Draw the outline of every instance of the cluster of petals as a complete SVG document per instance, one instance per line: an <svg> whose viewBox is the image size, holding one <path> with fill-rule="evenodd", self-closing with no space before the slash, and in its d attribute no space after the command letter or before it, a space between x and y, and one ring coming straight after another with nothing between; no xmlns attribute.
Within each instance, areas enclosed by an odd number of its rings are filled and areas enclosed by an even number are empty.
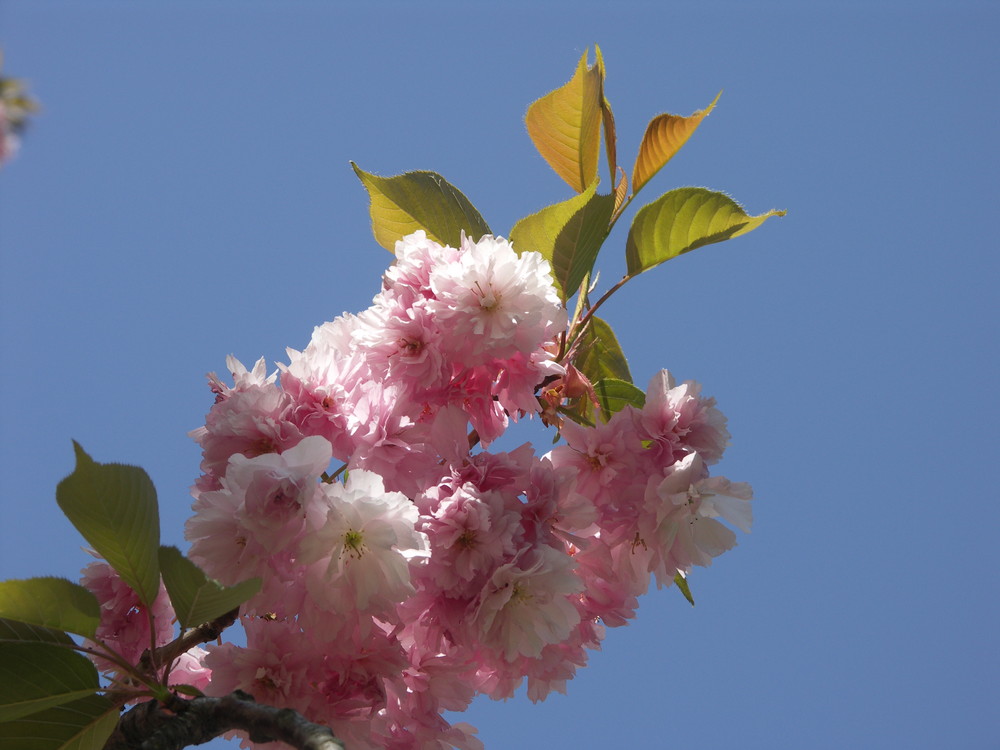
<svg viewBox="0 0 1000 750"><path fill-rule="evenodd" d="M81 584L93 594L100 604L100 621L95 633L95 642L91 644L91 657L99 670L113 681L128 681L129 676L121 672L118 664L103 655L110 651L135 665L151 647L161 647L173 640L175 614L162 582L155 600L147 607L141 602L138 595L106 561L98 560L85 567L81 573ZM208 652L196 646L179 656L172 665L169 677L169 685L186 684L201 689L207 686L212 672L202 663Z"/></svg>
<svg viewBox="0 0 1000 750"><path fill-rule="evenodd" d="M694 382L677 385L665 370L652 378L643 408L629 406L592 426L562 425L563 444L540 457L529 443L505 454L487 449L515 420L541 412L537 395L544 383L583 376L556 358L568 319L545 260L535 252L518 253L506 239L488 236L449 248L418 232L396 243L396 257L369 309L316 326L309 344L268 376L263 359L250 369L230 356L231 386L210 375L215 402L203 426L191 434L203 449L202 474L194 486L194 514L185 527L192 560L225 585L258 576L263 588L240 609L247 642L214 644L193 659L206 693L220 696L236 688L330 726L349 747L433 750L481 748L472 726L447 723L441 712L463 710L477 694L507 699L525 682L532 701L562 690L604 637L604 627L627 623L653 577L665 586L734 545L734 535L720 520L749 531L749 487L708 475L729 441L724 417Z"/></svg>

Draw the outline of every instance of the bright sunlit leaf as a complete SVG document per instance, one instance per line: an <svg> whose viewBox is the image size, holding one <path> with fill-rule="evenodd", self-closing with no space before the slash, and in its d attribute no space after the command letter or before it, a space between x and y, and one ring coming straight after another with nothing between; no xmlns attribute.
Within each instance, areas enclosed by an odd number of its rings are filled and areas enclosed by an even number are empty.
<svg viewBox="0 0 1000 750"><path fill-rule="evenodd" d="M755 229L771 216L783 216L786 212L774 210L758 216L750 216L734 201L724 194L701 188L688 187L670 191L638 211L634 218L626 243L626 255L628 274L633 276L679 255L702 246L727 240Z"/></svg>
<svg viewBox="0 0 1000 750"><path fill-rule="evenodd" d="M192 628L212 620L238 607L258 592L261 586L261 579L255 578L228 587L208 578L200 568L184 556L175 546L162 546L160 550L160 563L163 580L179 623L184 628Z"/></svg>
<svg viewBox="0 0 1000 750"><path fill-rule="evenodd" d="M70 632L92 639L100 622L100 606L96 598L88 589L62 578L45 577L23 580L0 581L0 617L46 628Z"/></svg>
<svg viewBox="0 0 1000 750"><path fill-rule="evenodd" d="M533 250L543 255L551 263L557 287L563 300L572 296L593 267L601 246L607 235L615 196L596 194L596 180L584 192L566 201L548 207L519 221L512 229L510 238L517 252Z"/></svg>
<svg viewBox="0 0 1000 750"><path fill-rule="evenodd" d="M679 573L677 573L674 578L674 582L685 598L694 607L695 602L686 578Z"/></svg>
<svg viewBox="0 0 1000 750"><path fill-rule="evenodd" d="M597 175L601 135L601 124L604 116L602 76L599 65L588 66L586 51L579 62L573 78L569 82L532 103L527 110L525 121L529 135L539 152L559 176L577 192L582 193L593 183Z"/></svg>
<svg viewBox="0 0 1000 750"><path fill-rule="evenodd" d="M604 92L604 82L606 78L606 69L600 47L595 45L596 65L600 74L601 90L601 108L605 147L610 177L613 182L618 169L617 160L617 148L615 120L610 104Z"/></svg>
<svg viewBox="0 0 1000 750"><path fill-rule="evenodd" d="M390 252L394 252L396 241L420 229L425 230L429 238L441 244L459 247L462 231L477 242L483 235L491 234L490 228L471 202L456 188L438 174L430 171L414 171L390 177L383 177L366 172L352 162L351 166L369 193L372 228L376 241Z"/></svg>
<svg viewBox="0 0 1000 750"><path fill-rule="evenodd" d="M0 722L12 720L93 694L100 687L96 667L85 657L65 647L53 644L24 642L20 643L0 643Z"/></svg>
<svg viewBox="0 0 1000 750"><path fill-rule="evenodd" d="M614 192L615 199L613 215L618 212L627 197L629 184L627 176L623 168L618 167L619 179Z"/></svg>
<svg viewBox="0 0 1000 750"><path fill-rule="evenodd" d="M0 747L21 750L101 750L117 725L121 710L106 697L94 694L90 696L41 711L13 721L0 723Z"/></svg>
<svg viewBox="0 0 1000 750"><path fill-rule="evenodd" d="M721 95L721 91L709 106L686 117L672 114L661 114L651 120L642 139L633 172L632 183L635 194L682 148L701 122L713 109Z"/></svg>
<svg viewBox="0 0 1000 750"><path fill-rule="evenodd" d="M146 472L141 468L117 464L100 464L94 461L74 441L77 463L75 471L59 483L56 493L57 501L64 513L97 553L107 561L136 593L144 606L150 606L158 593L160 581L158 560L159 536L159 521L156 491Z"/></svg>

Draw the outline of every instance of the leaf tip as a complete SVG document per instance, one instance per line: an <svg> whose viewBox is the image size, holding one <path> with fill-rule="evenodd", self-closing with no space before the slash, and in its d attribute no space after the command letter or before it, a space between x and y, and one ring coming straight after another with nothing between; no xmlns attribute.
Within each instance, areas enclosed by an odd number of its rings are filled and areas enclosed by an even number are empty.
<svg viewBox="0 0 1000 750"><path fill-rule="evenodd" d="M77 464L77 468L84 466L91 465L95 463L91 457L86 452L80 444L76 440L72 440L75 456Z"/></svg>

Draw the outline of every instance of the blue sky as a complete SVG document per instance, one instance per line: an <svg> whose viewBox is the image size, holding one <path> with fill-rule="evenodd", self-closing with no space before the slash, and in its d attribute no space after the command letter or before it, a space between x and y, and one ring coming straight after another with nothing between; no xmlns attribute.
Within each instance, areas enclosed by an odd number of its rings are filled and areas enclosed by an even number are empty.
<svg viewBox="0 0 1000 750"><path fill-rule="evenodd" d="M283 360L285 346L303 347L315 324L367 306L391 257L372 240L363 190L347 162L383 174L435 169L466 193L496 232L570 192L535 152L522 125L527 104L568 79L582 51L600 43L608 66L607 91L618 122L620 161L630 166L647 120L663 110L688 115L724 90L719 106L641 197L689 184L724 190L756 214L777 207L789 212L747 236L683 256L634 281L602 311L617 331L639 384L662 367L703 384L729 418L733 442L718 472L755 485L755 529L734 550L692 576L693 609L673 590L650 593L630 627L615 629L563 695L540 704L476 702L466 716L490 748L664 747L733 748L994 748L1000 745L996 535L997 281L997 4L984 2L756 3L460 3L64 2L6 0L0 7L5 73L26 78L44 105L16 160L0 171L0 505L0 577L75 576L86 561L77 535L53 502L55 484L72 469L72 438L98 459L145 466L158 486L165 541L180 544L200 454L188 437L212 402L203 374L225 368L225 355ZM599 266L608 285L622 274L626 219L607 242Z"/></svg>

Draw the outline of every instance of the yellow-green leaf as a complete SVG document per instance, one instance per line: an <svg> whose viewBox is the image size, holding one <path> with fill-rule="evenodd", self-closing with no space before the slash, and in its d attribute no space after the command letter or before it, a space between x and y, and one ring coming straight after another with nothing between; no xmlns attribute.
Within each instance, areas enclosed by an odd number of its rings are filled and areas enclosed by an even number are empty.
<svg viewBox="0 0 1000 750"><path fill-rule="evenodd" d="M96 668L88 659L63 646L46 643L21 642L17 643L0 643L0 722L9 721L93 694L100 686Z"/></svg>
<svg viewBox="0 0 1000 750"><path fill-rule="evenodd" d="M173 546L162 546L160 550L160 562L163 580L179 623L184 628L192 628L212 620L238 607L258 592L262 586L259 578L250 579L228 587L208 578L205 573Z"/></svg>
<svg viewBox="0 0 1000 750"><path fill-rule="evenodd" d="M584 192L597 176L604 99L601 72L598 65L588 66L586 51L579 62L573 78L569 82L532 103L527 110L525 121L529 135L539 152L559 176L563 179L578 193Z"/></svg>
<svg viewBox="0 0 1000 750"><path fill-rule="evenodd" d="M686 578L682 574L677 573L674 578L674 582L683 595L693 607L695 603Z"/></svg>
<svg viewBox="0 0 1000 750"><path fill-rule="evenodd" d="M21 750L101 750L117 725L120 715L120 709L106 697L95 694L8 722L0 723L0 747Z"/></svg>
<svg viewBox="0 0 1000 750"><path fill-rule="evenodd" d="M613 183L618 168L617 163L617 150L615 121L610 104L604 92L604 83L606 76L606 71L602 54L599 47L595 45L596 65L600 74L601 90L602 124L603 122L605 147L610 177Z"/></svg>
<svg viewBox="0 0 1000 750"><path fill-rule="evenodd" d="M158 507L155 488L145 471L138 467L115 464L101 464L94 461L74 442L77 462L75 471L58 484L56 494L57 502L64 513L97 553L107 561L136 593L143 605L150 606L159 592L160 579L158 562L159 534Z"/></svg>
<svg viewBox="0 0 1000 750"><path fill-rule="evenodd" d="M615 199L614 204L614 210L613 215L618 212L625 200L628 192L628 178L623 168L619 167L618 169L620 177L614 192Z"/></svg>
<svg viewBox="0 0 1000 750"><path fill-rule="evenodd" d="M463 230L473 240L478 241L483 235L491 234L490 228L472 203L456 188L437 173L426 171L414 171L390 177L383 177L365 172L352 162L351 165L369 194L372 229L376 242L393 253L396 241L422 228L431 240L458 248Z"/></svg>
<svg viewBox="0 0 1000 750"><path fill-rule="evenodd" d="M614 195L596 195L596 180L584 192L568 200L548 207L517 222L511 231L511 240L517 252L536 251L543 255L551 264L556 285L563 300L572 296L593 267L600 248L609 231L609 224L614 205Z"/></svg>
<svg viewBox="0 0 1000 750"><path fill-rule="evenodd" d="M632 177L633 192L637 193L680 149L690 137L704 118L711 112L721 95L721 91L709 106L686 117L672 114L661 114L651 120L641 142Z"/></svg>
<svg viewBox="0 0 1000 750"><path fill-rule="evenodd" d="M723 241L746 233L756 228L771 216L784 216L784 211L773 210L758 216L749 216L741 206L724 194L701 188L688 187L670 191L638 211L634 218L626 243L626 255L628 274L633 276L681 254L702 246Z"/></svg>
<svg viewBox="0 0 1000 750"><path fill-rule="evenodd" d="M87 589L66 579L50 577L22 580L11 580L0 582L0 617L59 631L66 631L92 639L100 622L100 606L95 596Z"/></svg>

